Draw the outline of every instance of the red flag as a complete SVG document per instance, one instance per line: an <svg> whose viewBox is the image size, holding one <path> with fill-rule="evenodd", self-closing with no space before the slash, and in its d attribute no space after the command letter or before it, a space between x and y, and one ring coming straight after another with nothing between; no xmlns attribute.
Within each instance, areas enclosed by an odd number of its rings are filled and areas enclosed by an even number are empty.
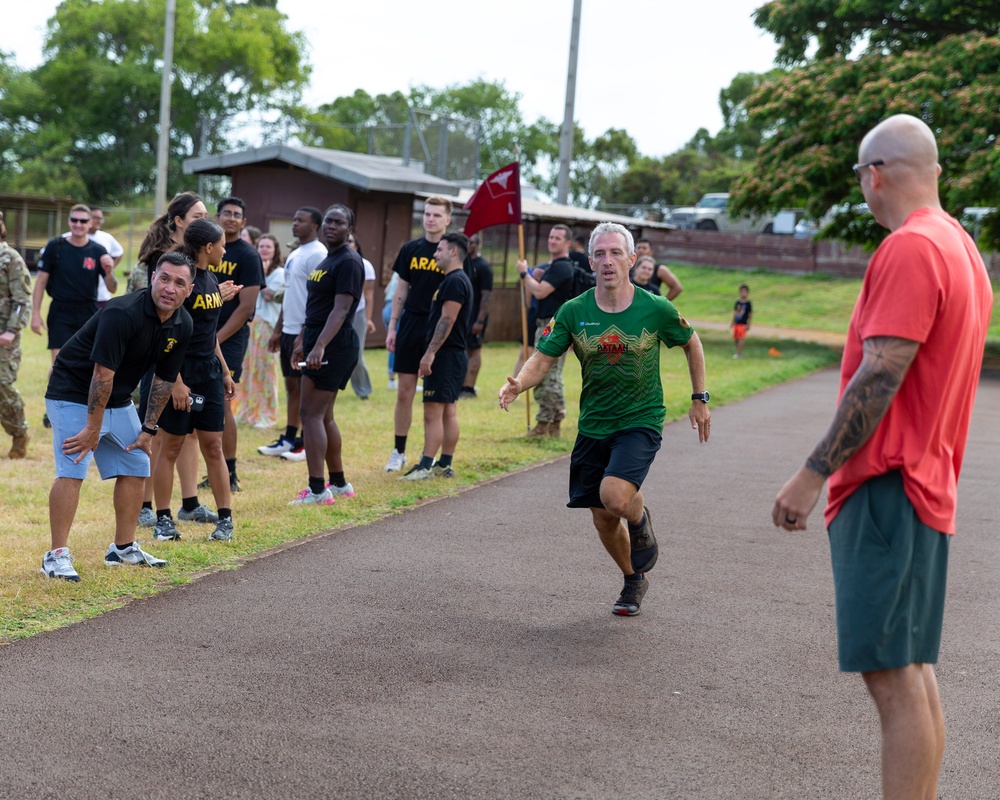
<svg viewBox="0 0 1000 800"><path fill-rule="evenodd" d="M518 224L522 222L521 211L519 162L513 162L495 172L484 180L464 207L469 213L464 230L465 235L470 236L484 228L505 224Z"/></svg>

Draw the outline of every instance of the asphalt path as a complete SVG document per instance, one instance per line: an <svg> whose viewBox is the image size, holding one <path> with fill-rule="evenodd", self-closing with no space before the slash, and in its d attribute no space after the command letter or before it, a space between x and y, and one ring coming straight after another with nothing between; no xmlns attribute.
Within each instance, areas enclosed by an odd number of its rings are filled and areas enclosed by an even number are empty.
<svg viewBox="0 0 1000 800"><path fill-rule="evenodd" d="M702 447L687 423L670 424L645 488L662 551L639 617L622 619L609 613L621 580L596 538L587 512L565 509L568 460L520 472L365 527L338 531L75 625L0 648L0 796L14 798L869 798L879 796L878 719L858 677L837 673L829 553L818 511L804 534L776 531L768 518L775 493L827 427L834 407L837 374L830 370L715 410L712 441ZM969 799L998 797L1000 542L996 534L996 467L1000 460L1000 380L982 381L960 493L959 534L954 545L939 679L950 733L939 797Z"/></svg>

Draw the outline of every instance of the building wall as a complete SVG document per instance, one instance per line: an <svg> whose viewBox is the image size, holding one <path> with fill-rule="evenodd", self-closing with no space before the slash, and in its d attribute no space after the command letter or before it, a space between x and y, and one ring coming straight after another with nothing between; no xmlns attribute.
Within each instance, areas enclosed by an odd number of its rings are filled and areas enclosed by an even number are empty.
<svg viewBox="0 0 1000 800"><path fill-rule="evenodd" d="M295 211L302 206L314 206L323 212L332 204L341 203L354 210L356 218L355 233L361 244L364 255L375 266L377 277L375 285L372 318L378 330L366 339L369 346L383 346L385 333L381 318L385 287L391 276L392 264L401 245L413 237L413 195L378 192L363 192L347 185L302 169L284 166L249 165L233 169L232 192L246 202L248 209L248 222L267 232L274 223L285 231Z"/></svg>

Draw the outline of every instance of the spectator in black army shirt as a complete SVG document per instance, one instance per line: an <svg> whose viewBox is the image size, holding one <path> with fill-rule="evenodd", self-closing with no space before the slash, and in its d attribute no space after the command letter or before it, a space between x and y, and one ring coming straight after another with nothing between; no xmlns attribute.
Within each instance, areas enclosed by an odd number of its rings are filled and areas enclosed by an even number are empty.
<svg viewBox="0 0 1000 800"><path fill-rule="evenodd" d="M114 541L107 550L104 563L111 566L126 564L161 567L167 563L143 551L134 539L145 477L150 475L150 437L157 434L156 422L171 393L172 384L177 377L194 327L190 315L181 307L193 287L194 265L179 252L162 255L147 290L113 298L65 344L55 362L45 397L48 416L52 423L56 477L49 495L51 549L43 558L41 572L48 577L79 581L67 544L83 481L93 459L104 479L115 478L114 504L116 525ZM156 369L144 423L140 421L130 396L149 367Z"/></svg>

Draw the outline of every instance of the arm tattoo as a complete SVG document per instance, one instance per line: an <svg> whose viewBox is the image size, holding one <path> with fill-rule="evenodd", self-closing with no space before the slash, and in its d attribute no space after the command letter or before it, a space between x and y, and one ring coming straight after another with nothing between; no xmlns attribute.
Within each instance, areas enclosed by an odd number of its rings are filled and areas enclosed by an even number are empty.
<svg viewBox="0 0 1000 800"><path fill-rule="evenodd" d="M444 316L442 316L437 323L431 340L427 348L427 350L433 353L437 352L447 338L451 330L454 321Z"/></svg>
<svg viewBox="0 0 1000 800"><path fill-rule="evenodd" d="M173 384L162 380L158 376L154 375L147 403L146 417L143 424L153 429L158 423L159 417L171 395Z"/></svg>
<svg viewBox="0 0 1000 800"><path fill-rule="evenodd" d="M888 410L919 348L918 342L893 337L874 337L863 341L863 361L845 389L831 426L823 440L816 447L806 462L808 467L824 477L828 477L850 459L869 439Z"/></svg>
<svg viewBox="0 0 1000 800"><path fill-rule="evenodd" d="M92 379L89 391L88 400L88 415L100 412L106 407L109 400L113 386L113 373L110 379L98 377L96 373Z"/></svg>

